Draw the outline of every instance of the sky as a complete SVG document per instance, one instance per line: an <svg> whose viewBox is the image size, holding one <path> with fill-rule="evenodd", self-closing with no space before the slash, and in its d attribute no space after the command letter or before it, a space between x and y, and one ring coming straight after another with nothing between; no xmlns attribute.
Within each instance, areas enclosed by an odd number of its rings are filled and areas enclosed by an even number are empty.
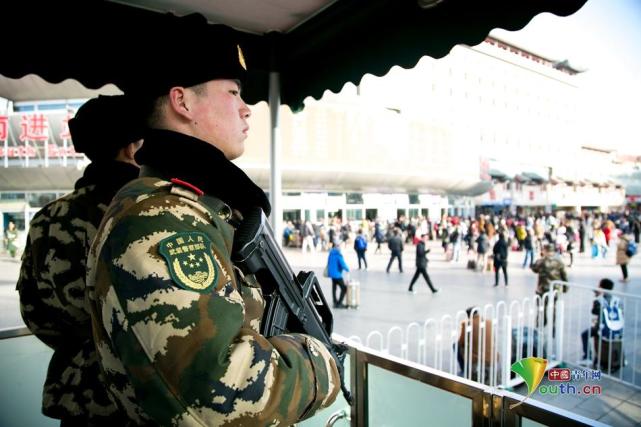
<svg viewBox="0 0 641 427"><path fill-rule="evenodd" d="M568 17L560 17L547 13L538 15L522 30L513 32L497 29L493 30L492 35L539 54L550 59L567 60L576 68L586 70L576 79L581 88L581 106L584 119L584 128L579 133L587 139L586 143L615 149L625 154L641 155L641 58L641 0L589 0L579 11Z"/></svg>

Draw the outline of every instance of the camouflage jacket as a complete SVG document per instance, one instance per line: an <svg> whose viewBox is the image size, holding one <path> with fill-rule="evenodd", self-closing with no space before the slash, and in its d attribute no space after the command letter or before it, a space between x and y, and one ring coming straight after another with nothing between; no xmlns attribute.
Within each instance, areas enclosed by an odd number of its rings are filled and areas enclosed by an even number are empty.
<svg viewBox="0 0 641 427"><path fill-rule="evenodd" d="M111 391L122 409L135 424L240 426L245 425L289 425L332 403L341 387L334 360L322 343L306 335L288 334L266 338L259 333L264 305L261 289L252 276L243 277L230 261L234 230L226 221L230 216L230 208L219 200L159 178L145 177L131 182L118 193L108 210L92 247L88 262L88 283L95 337L100 359Z"/></svg>
<svg viewBox="0 0 641 427"><path fill-rule="evenodd" d="M537 260L532 266L532 271L538 274L538 279L536 291L537 295L542 295L550 290L550 283L555 280L567 281L567 274L563 261L553 256L547 255ZM562 291L566 292L566 286Z"/></svg>
<svg viewBox="0 0 641 427"><path fill-rule="evenodd" d="M19 292L21 313L27 327L42 341L54 350L44 385L42 410L45 415L55 418L66 419L74 418L85 423L100 422L101 417L110 417L118 411L104 387L92 337L90 313L85 298L86 255L108 204L119 187L137 176L139 168L119 162L110 162L102 165L90 164L76 185L77 190L52 202L40 210L31 221L17 287Z"/></svg>

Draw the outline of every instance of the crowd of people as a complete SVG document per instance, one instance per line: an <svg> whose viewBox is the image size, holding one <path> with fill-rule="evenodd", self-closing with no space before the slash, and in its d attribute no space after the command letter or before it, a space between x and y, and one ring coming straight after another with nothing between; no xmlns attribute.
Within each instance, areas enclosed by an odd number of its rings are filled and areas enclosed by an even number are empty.
<svg viewBox="0 0 641 427"><path fill-rule="evenodd" d="M440 240L446 262L459 263L465 256L468 268L480 272L494 271L494 287L499 285L502 272L504 286L508 286L508 257L522 256L521 268L529 268L541 278L549 273L556 279L568 280L565 268L573 267L576 253L583 253L589 250L593 259L605 258L609 250L616 250L616 263L620 266L622 274L621 281L627 283L629 279L627 265L636 252L641 230L640 216L638 211L627 211L607 214L599 213L585 213L579 216L568 214L555 215L547 214L519 215L480 215L476 218L445 217L438 221L431 221L427 218L406 218L402 216L395 221L366 220L350 222L343 222L337 217L328 225L305 222L287 222L283 236L285 246L297 246L296 241L300 238L302 251L321 251L331 248L332 252L352 246L357 255L359 269L367 267L366 253L369 242L376 245L375 253L381 252L381 245L386 243L390 256L386 269L387 274L396 263L399 271L403 273L402 254L408 244L416 245L416 271L410 282L408 291L412 292L415 283L422 275L433 294L439 290L434 287L427 270L428 241ZM342 299L334 296L336 307L343 307ZM537 285L537 294L545 293L545 285Z"/></svg>
<svg viewBox="0 0 641 427"><path fill-rule="evenodd" d="M507 282L506 266L507 257L517 251L522 255L522 268L532 267L546 244L553 244L558 255L567 262L568 267L573 267L576 253L591 251L592 258L605 258L610 251L617 251L616 261L622 268L622 280L628 280L626 266L631 256L624 256L629 247L639 243L641 228L638 211L607 213L586 213L580 216L568 214L559 215L545 214L521 215L480 215L476 218L446 217L437 222L426 218L406 218L402 216L395 221L366 220L349 222L334 218L329 225L307 221L287 221L283 237L283 246L288 247L302 247L302 252L330 250L334 243L343 249L357 243L357 235L376 246L374 253L381 252L381 246L386 242L392 254L387 271L395 258L399 258L399 270L402 271L402 262L399 256L404 244L418 244L425 234L428 240L440 240L446 261L457 263L466 258L470 268L481 272L497 270L503 271ZM362 244L354 248L367 267Z"/></svg>

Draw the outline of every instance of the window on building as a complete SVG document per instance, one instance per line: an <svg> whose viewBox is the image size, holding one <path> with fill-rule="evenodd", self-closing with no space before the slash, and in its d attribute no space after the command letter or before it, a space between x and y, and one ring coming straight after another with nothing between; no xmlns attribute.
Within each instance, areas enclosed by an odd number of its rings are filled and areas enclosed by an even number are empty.
<svg viewBox="0 0 641 427"><path fill-rule="evenodd" d="M43 207L47 204L53 201L57 198L55 193L29 193L28 198L28 202L31 207Z"/></svg>
<svg viewBox="0 0 641 427"><path fill-rule="evenodd" d="M419 195L417 194L409 194L409 202L411 205L415 205L420 204Z"/></svg>
<svg viewBox="0 0 641 427"><path fill-rule="evenodd" d="M14 111L17 112L30 112L35 111L35 109L34 105L14 105Z"/></svg>
<svg viewBox="0 0 641 427"><path fill-rule="evenodd" d="M288 221L300 221L301 219L301 211L297 209L295 210L283 210L283 221L287 222Z"/></svg>
<svg viewBox="0 0 641 427"><path fill-rule="evenodd" d="M347 219L348 221L357 220L362 220L363 218L363 213L362 209L347 209Z"/></svg>
<svg viewBox="0 0 641 427"><path fill-rule="evenodd" d="M67 109L67 105L62 103L58 103L54 104L39 104L38 107L38 111L42 111L61 110L65 110Z"/></svg>
<svg viewBox="0 0 641 427"><path fill-rule="evenodd" d="M317 210L316 211L316 221L324 221L325 217L325 210L323 209L319 209Z"/></svg>
<svg viewBox="0 0 641 427"><path fill-rule="evenodd" d="M378 216L378 209L366 209L366 212L365 212L367 220L375 220Z"/></svg>
<svg viewBox="0 0 641 427"><path fill-rule="evenodd" d="M25 193L11 193L7 192L5 193L0 193L0 200L23 200L27 197Z"/></svg>
<svg viewBox="0 0 641 427"><path fill-rule="evenodd" d="M346 196L346 203L349 204L363 204L363 198L362 193L347 193Z"/></svg>

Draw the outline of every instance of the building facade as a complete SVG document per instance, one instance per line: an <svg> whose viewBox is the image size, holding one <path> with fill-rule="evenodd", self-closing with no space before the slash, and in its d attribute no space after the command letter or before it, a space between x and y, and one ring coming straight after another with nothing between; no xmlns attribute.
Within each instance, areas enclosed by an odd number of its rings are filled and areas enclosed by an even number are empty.
<svg viewBox="0 0 641 427"><path fill-rule="evenodd" d="M566 61L555 61L490 36L478 46L456 46L444 59L423 58L411 71L395 67L384 77L364 76L358 86L347 84L339 94L328 93L320 100L309 99L303 112L293 114L286 106L281 109L282 177L284 219L327 221L335 216L354 221L364 218L394 220L398 215L427 216L437 221L444 214L469 216L480 209L541 210L590 208L608 210L625 204L625 188L610 177L617 171L616 153L586 144L586 130L582 120L580 72ZM83 100L34 103L0 103L0 206L3 219L16 218L22 227L42 204L71 189L87 159L74 153L66 123ZM245 153L236 163L269 192L269 112L266 103L252 106L251 130Z"/></svg>

